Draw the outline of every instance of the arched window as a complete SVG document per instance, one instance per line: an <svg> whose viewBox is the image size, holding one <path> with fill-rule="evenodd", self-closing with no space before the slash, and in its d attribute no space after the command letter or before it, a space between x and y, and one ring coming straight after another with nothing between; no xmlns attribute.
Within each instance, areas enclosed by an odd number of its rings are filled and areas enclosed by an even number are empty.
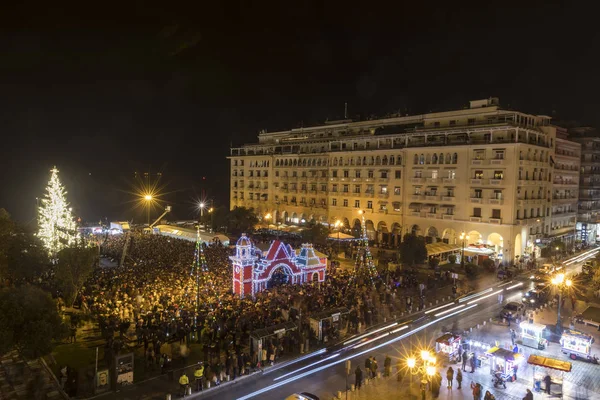
<svg viewBox="0 0 600 400"><path fill-rule="evenodd" d="M312 159L312 166L316 166L316 159Z"/></svg>
<svg viewBox="0 0 600 400"><path fill-rule="evenodd" d="M369 165L374 165L375 163L375 158L373 157L371 157Z"/></svg>
<svg viewBox="0 0 600 400"><path fill-rule="evenodd" d="M415 165L419 163L419 158L417 154L415 154L414 157L414 163Z"/></svg>
<svg viewBox="0 0 600 400"><path fill-rule="evenodd" d="M359 157L357 157L357 165L360 166L361 164L361 158Z"/></svg>
<svg viewBox="0 0 600 400"><path fill-rule="evenodd" d="M350 158L349 161L350 161L350 165L354 165L354 158Z"/></svg>
<svg viewBox="0 0 600 400"><path fill-rule="evenodd" d="M452 164L457 164L457 161L458 157L457 153L454 153L453 156L452 160Z"/></svg>
<svg viewBox="0 0 600 400"><path fill-rule="evenodd" d="M395 163L395 158L392 154L392 156L390 156L389 163L390 165L394 165Z"/></svg>
<svg viewBox="0 0 600 400"><path fill-rule="evenodd" d="M277 168L279 165L279 159L277 159L275 165Z"/></svg>
<svg viewBox="0 0 600 400"><path fill-rule="evenodd" d="M438 158L437 154L434 153L432 157L432 162L433 164L437 164L438 160Z"/></svg>
<svg viewBox="0 0 600 400"><path fill-rule="evenodd" d="M452 162L451 154L449 153L447 153L446 156L446 163L451 164Z"/></svg>
<svg viewBox="0 0 600 400"><path fill-rule="evenodd" d="M342 166L343 164L343 158L341 157L339 157L339 165Z"/></svg>
<svg viewBox="0 0 600 400"><path fill-rule="evenodd" d="M396 160L396 165L402 165L402 156L399 155Z"/></svg>
<svg viewBox="0 0 600 400"><path fill-rule="evenodd" d="M419 164L423 165L425 162L425 158L424 154L421 154L419 158Z"/></svg>
<svg viewBox="0 0 600 400"><path fill-rule="evenodd" d="M380 156L377 156L375 160L375 164L377 165L381 165L381 160Z"/></svg>
<svg viewBox="0 0 600 400"><path fill-rule="evenodd" d="M335 158L334 159L333 165L336 166L338 165L338 160L339 159Z"/></svg>
<svg viewBox="0 0 600 400"><path fill-rule="evenodd" d="M440 153L439 158L439 164L444 164L444 153Z"/></svg>
<svg viewBox="0 0 600 400"><path fill-rule="evenodd" d="M382 165L387 165L388 163L387 155L386 157L385 155L382 159Z"/></svg>

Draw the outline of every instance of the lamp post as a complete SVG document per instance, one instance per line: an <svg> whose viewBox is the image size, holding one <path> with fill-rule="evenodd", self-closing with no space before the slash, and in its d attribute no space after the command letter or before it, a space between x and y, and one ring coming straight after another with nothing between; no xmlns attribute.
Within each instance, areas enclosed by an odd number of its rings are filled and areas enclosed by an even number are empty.
<svg viewBox="0 0 600 400"><path fill-rule="evenodd" d="M267 222L266 224L267 226L267 230L269 227L269 222L268 222L272 217L271 213L267 213L264 217L264 218Z"/></svg>
<svg viewBox="0 0 600 400"><path fill-rule="evenodd" d="M566 279L565 273L560 273L551 279L551 283L557 287L558 293L559 295L557 309L557 314L556 333L559 334L562 332L561 309L562 297L562 293L563 289L568 288L572 286L572 282L570 279Z"/></svg>
<svg viewBox="0 0 600 400"><path fill-rule="evenodd" d="M337 230L337 254L339 257L339 252L340 242L339 244L340 238L340 228L343 224L339 219L335 221L334 226Z"/></svg>
<svg viewBox="0 0 600 400"><path fill-rule="evenodd" d="M465 240L468 239L468 235L466 235L464 231L460 234L459 238L462 242L461 259L461 267L464 271L465 265L464 258Z"/></svg>
<svg viewBox="0 0 600 400"><path fill-rule="evenodd" d="M200 210L200 224L202 224L203 220L203 212L206 205L204 202L200 202L198 205L198 206Z"/></svg>
<svg viewBox="0 0 600 400"><path fill-rule="evenodd" d="M148 228L150 228L150 207L153 196L150 194L146 194L144 197L145 202L146 200L147 214L147 220Z"/></svg>
<svg viewBox="0 0 600 400"><path fill-rule="evenodd" d="M431 384L431 380L436 371L436 358L432 356L429 350L424 349L420 351L421 366L417 366L417 359L413 356L407 358L406 363L409 370L412 375L409 383L409 390L412 395L412 376L421 375L421 393L422 399L425 399L427 384Z"/></svg>

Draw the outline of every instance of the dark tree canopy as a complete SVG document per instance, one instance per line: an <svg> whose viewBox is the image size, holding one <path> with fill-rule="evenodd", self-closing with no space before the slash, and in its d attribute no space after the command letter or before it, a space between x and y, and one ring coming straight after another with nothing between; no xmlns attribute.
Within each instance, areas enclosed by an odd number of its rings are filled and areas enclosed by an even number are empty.
<svg viewBox="0 0 600 400"><path fill-rule="evenodd" d="M416 235L412 233L408 233L404 235L403 242L400 248L400 259L403 264L410 265L420 264L425 262L427 258L427 253L426 244L424 238Z"/></svg>
<svg viewBox="0 0 600 400"><path fill-rule="evenodd" d="M310 243L322 245L326 244L327 239L329 232L328 228L321 224L315 224L302 231L301 233L303 241Z"/></svg>
<svg viewBox="0 0 600 400"><path fill-rule="evenodd" d="M18 350L23 357L30 359L37 358L51 352L55 341L60 340L66 336L68 331L57 311L55 303L47 293L38 288L31 286L22 286L17 288L13 287L0 290L0 355L14 348Z"/></svg>
<svg viewBox="0 0 600 400"><path fill-rule="evenodd" d="M72 247L63 249L58 254L58 262L56 266L55 275L56 284L62 293L66 304L71 305L74 301L77 294L87 279L91 276L98 257L98 252L97 248L91 247Z"/></svg>

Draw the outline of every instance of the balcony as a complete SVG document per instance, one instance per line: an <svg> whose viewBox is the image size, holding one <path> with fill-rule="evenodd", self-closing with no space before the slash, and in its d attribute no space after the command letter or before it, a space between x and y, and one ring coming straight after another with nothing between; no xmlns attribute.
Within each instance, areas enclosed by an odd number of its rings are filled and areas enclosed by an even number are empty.
<svg viewBox="0 0 600 400"><path fill-rule="evenodd" d="M363 181L368 182L373 182L376 180L372 177L368 177L363 179L365 180Z"/></svg>
<svg viewBox="0 0 600 400"><path fill-rule="evenodd" d="M427 218L433 219L437 219L439 218L439 214L435 213L428 213L426 214Z"/></svg>
<svg viewBox="0 0 600 400"><path fill-rule="evenodd" d="M494 158L496 159L491 159L490 162L491 165L504 165L504 161L506 160L499 158Z"/></svg>
<svg viewBox="0 0 600 400"><path fill-rule="evenodd" d="M454 219L454 215L452 214L443 214L442 217L442 219L447 220L452 220Z"/></svg>
<svg viewBox="0 0 600 400"><path fill-rule="evenodd" d="M364 193L364 197L374 197L374 193L372 192L367 191Z"/></svg>
<svg viewBox="0 0 600 400"><path fill-rule="evenodd" d="M352 182L362 182L363 178L359 177L354 177L356 178L352 178Z"/></svg>
<svg viewBox="0 0 600 400"><path fill-rule="evenodd" d="M503 185L504 180L502 179L490 179L489 182L490 185Z"/></svg>
<svg viewBox="0 0 600 400"><path fill-rule="evenodd" d="M331 177L328 179L332 182L336 182L340 179L337 177Z"/></svg>
<svg viewBox="0 0 600 400"><path fill-rule="evenodd" d="M470 200L471 203L478 204L483 204L483 199L479 197L471 197Z"/></svg>
<svg viewBox="0 0 600 400"><path fill-rule="evenodd" d="M490 198L488 202L491 205L502 205L503 203L503 199L494 198Z"/></svg>
<svg viewBox="0 0 600 400"><path fill-rule="evenodd" d="M379 208L378 213L383 214L387 214L388 212L388 210L386 209L380 209Z"/></svg>
<svg viewBox="0 0 600 400"><path fill-rule="evenodd" d="M412 200L424 200L426 196L418 194L413 194L411 197Z"/></svg>
<svg viewBox="0 0 600 400"><path fill-rule="evenodd" d="M442 181L444 183L450 184L454 184L456 183L456 179L454 178L443 178Z"/></svg>
<svg viewBox="0 0 600 400"><path fill-rule="evenodd" d="M441 201L444 201L451 202L455 201L455 197L453 196L445 195L447 196L441 196Z"/></svg>
<svg viewBox="0 0 600 400"><path fill-rule="evenodd" d="M388 198L389 196L389 194L387 193L379 193L378 196L380 198Z"/></svg>
<svg viewBox="0 0 600 400"><path fill-rule="evenodd" d="M426 182L431 183L437 183L439 182L439 178L426 178Z"/></svg>
<svg viewBox="0 0 600 400"><path fill-rule="evenodd" d="M389 177L383 178L384 177L380 177L379 179L378 177L378 182L387 182L389 181Z"/></svg>
<svg viewBox="0 0 600 400"><path fill-rule="evenodd" d="M488 222L491 224L501 224L502 222L501 218L489 218Z"/></svg>
<svg viewBox="0 0 600 400"><path fill-rule="evenodd" d="M473 178L471 179L470 180L470 184L475 185L479 185L483 184L483 181L485 181L481 178Z"/></svg>
<svg viewBox="0 0 600 400"><path fill-rule="evenodd" d="M411 216L416 217L420 217L420 211L410 211L409 214Z"/></svg>
<svg viewBox="0 0 600 400"><path fill-rule="evenodd" d="M469 218L470 222L481 222L482 217L473 216Z"/></svg>
<svg viewBox="0 0 600 400"><path fill-rule="evenodd" d="M351 193L349 192L341 192L341 195L346 197L351 196Z"/></svg>
<svg viewBox="0 0 600 400"><path fill-rule="evenodd" d="M411 183L422 183L424 182L424 178L420 177L414 177L410 179Z"/></svg>
<svg viewBox="0 0 600 400"><path fill-rule="evenodd" d="M433 201L437 201L439 200L439 196L437 195L433 195L429 194L431 195L426 195L425 198L427 200Z"/></svg>
<svg viewBox="0 0 600 400"><path fill-rule="evenodd" d="M489 160L483 159L475 159L471 160L471 165L482 165L487 164L487 161Z"/></svg>
<svg viewBox="0 0 600 400"><path fill-rule="evenodd" d="M518 225L527 225L527 220L525 219L517 219L516 221L515 219L515 224Z"/></svg>

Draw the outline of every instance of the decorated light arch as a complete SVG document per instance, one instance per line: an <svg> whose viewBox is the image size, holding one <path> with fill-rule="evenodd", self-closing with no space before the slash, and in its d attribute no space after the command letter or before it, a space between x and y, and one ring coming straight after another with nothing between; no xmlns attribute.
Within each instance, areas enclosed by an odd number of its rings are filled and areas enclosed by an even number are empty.
<svg viewBox="0 0 600 400"><path fill-rule="evenodd" d="M303 244L300 249L294 250L289 244L276 240L272 242L267 252L263 252L255 247L252 241L243 233L237 242L235 255L230 256L233 268L233 292L241 297L252 296L266 289L268 282L276 270L283 269L288 276L290 284L301 284L314 281L323 282L326 277L327 258L323 256L318 256L311 244Z"/></svg>

